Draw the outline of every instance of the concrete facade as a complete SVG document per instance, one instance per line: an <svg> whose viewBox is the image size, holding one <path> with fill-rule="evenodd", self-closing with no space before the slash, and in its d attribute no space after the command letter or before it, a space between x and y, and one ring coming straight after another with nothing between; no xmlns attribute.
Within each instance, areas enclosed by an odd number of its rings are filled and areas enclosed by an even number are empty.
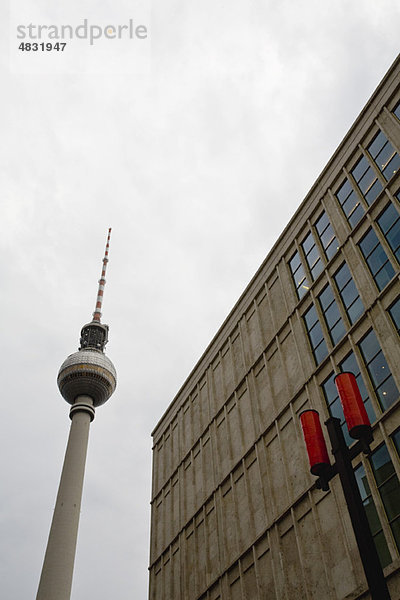
<svg viewBox="0 0 400 600"><path fill-rule="evenodd" d="M374 443L372 459L357 457L354 462L392 597L400 599L400 430L400 335L400 231L400 61L398 57L259 269L154 430L149 598L153 600L320 599L369 598L364 575L338 477L331 482L330 492L315 489L315 479L310 473L298 415L305 408L317 408L323 421L339 410L331 385L333 373L354 369L373 420Z"/></svg>

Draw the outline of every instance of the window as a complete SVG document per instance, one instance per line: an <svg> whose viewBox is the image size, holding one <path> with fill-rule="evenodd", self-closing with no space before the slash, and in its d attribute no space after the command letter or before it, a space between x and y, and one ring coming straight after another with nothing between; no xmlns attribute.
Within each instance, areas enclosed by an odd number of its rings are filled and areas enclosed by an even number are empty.
<svg viewBox="0 0 400 600"><path fill-rule="evenodd" d="M400 101L395 107L393 110L393 112L397 117L400 121Z"/></svg>
<svg viewBox="0 0 400 600"><path fill-rule="evenodd" d="M385 410L392 405L399 395L399 393L386 360L380 347L374 331L372 329L358 345L360 349L367 369L376 395L383 410Z"/></svg>
<svg viewBox="0 0 400 600"><path fill-rule="evenodd" d="M394 538L398 549L400 549L400 484L397 476L386 445L383 444L371 454L370 461L375 480L385 511Z"/></svg>
<svg viewBox="0 0 400 600"><path fill-rule="evenodd" d="M323 265L313 236L311 232L310 232L302 243L302 247L311 273L312 280L315 280L317 276L321 273L323 269Z"/></svg>
<svg viewBox="0 0 400 600"><path fill-rule="evenodd" d="M397 452L400 458L400 429L399 429L392 435L392 439L396 448Z"/></svg>
<svg viewBox="0 0 400 600"><path fill-rule="evenodd" d="M382 189L382 186L370 164L365 156L362 156L357 163L351 172L368 205L371 205Z"/></svg>
<svg viewBox="0 0 400 600"><path fill-rule="evenodd" d="M389 309L389 313L397 329L397 331L400 335L400 298L398 298L392 305Z"/></svg>
<svg viewBox="0 0 400 600"><path fill-rule="evenodd" d="M377 220L377 221L397 260L400 262L400 216L393 204L389 204Z"/></svg>
<svg viewBox="0 0 400 600"><path fill-rule="evenodd" d="M289 262L290 269L291 269L293 279L296 289L299 298L302 298L309 288L309 284L300 258L299 252L296 252L292 258Z"/></svg>
<svg viewBox="0 0 400 600"><path fill-rule="evenodd" d="M317 365L327 356L328 352L326 344L323 335L320 323L317 314L315 306L312 306L304 315L304 320L316 363Z"/></svg>
<svg viewBox="0 0 400 600"><path fill-rule="evenodd" d="M369 146L368 150L372 157L375 163L383 174L386 180L390 180L397 171L400 166L400 157L396 152L382 131L380 131Z"/></svg>
<svg viewBox="0 0 400 600"><path fill-rule="evenodd" d="M361 250L377 286L379 290L382 290L394 275L394 270L374 231L370 228L359 244Z"/></svg>
<svg viewBox="0 0 400 600"><path fill-rule="evenodd" d="M392 561L383 530L373 499L363 464L354 470L358 486L366 513L370 528L381 563L382 568L383 568L392 562Z"/></svg>
<svg viewBox="0 0 400 600"><path fill-rule="evenodd" d="M334 256L337 251L339 247L336 237L331 224L327 215L325 211L324 211L315 224L315 228L318 234L321 243L324 249L325 254L328 260Z"/></svg>
<svg viewBox="0 0 400 600"><path fill-rule="evenodd" d="M351 227L354 227L360 220L364 214L364 209L356 193L352 187L347 177L344 182L336 193L336 196L344 212Z"/></svg>
<svg viewBox="0 0 400 600"><path fill-rule="evenodd" d="M328 328L333 345L335 345L346 333L343 321L341 317L339 309L333 294L332 287L328 284L318 297L324 316L325 321Z"/></svg>
<svg viewBox="0 0 400 600"><path fill-rule="evenodd" d="M334 380L335 375L333 372L328 379L322 385L324 394L331 416L335 417L340 419L343 432L347 445L351 445L355 441L349 435L347 426L345 422L343 411ZM371 423L375 422L376 416L364 382L362 378L355 355L352 351L339 365L340 372L350 372L354 374L369 418Z"/></svg>
<svg viewBox="0 0 400 600"><path fill-rule="evenodd" d="M348 267L346 263L344 263L335 274L334 279L338 288L340 296L344 305L351 324L354 324L363 313L364 311L364 307L353 280Z"/></svg>

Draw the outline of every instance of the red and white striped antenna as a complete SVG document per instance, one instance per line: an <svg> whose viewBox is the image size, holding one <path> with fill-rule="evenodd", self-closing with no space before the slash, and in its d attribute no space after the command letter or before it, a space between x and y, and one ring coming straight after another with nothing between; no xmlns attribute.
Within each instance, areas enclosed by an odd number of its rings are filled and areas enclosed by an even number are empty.
<svg viewBox="0 0 400 600"><path fill-rule="evenodd" d="M105 277L108 260L109 247L111 231L111 227L108 230L108 235L106 244L105 253L103 260L103 264L101 276L99 284L96 303L95 310L93 314L93 321L100 322L101 318L101 314L102 302L104 293L104 289L106 281Z"/></svg>

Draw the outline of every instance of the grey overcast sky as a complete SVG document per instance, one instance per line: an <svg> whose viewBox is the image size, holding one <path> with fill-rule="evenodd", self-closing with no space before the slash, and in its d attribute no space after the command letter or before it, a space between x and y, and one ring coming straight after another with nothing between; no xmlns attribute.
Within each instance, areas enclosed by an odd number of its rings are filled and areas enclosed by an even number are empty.
<svg viewBox="0 0 400 600"><path fill-rule="evenodd" d="M35 598L69 429L68 406L59 395L55 377L64 358L77 349L80 328L92 315L108 226L113 227L103 315L111 330L107 353L118 369L118 387L113 397L99 410L91 427L72 600L146 599L147 595L152 430L399 51L399 0L274 1L162 0L129 2L122 0L71 0L62 6L49 0L22 0L2 9L1 72L1 204L0 298L2 387L0 453L2 486L0 551L1 597L7 600ZM147 40L68 40L64 53L18 51L16 24L82 24L85 17L93 25L125 24L129 18L148 27Z"/></svg>

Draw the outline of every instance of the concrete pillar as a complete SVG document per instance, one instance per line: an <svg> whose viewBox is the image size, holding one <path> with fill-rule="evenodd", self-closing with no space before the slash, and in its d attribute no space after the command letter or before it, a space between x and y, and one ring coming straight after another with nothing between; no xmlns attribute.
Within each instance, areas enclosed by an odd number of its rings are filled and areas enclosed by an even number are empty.
<svg viewBox="0 0 400 600"><path fill-rule="evenodd" d="M71 425L60 482L41 575L36 600L69 600L70 598L79 521L82 492L90 423L95 416L92 399L87 396L78 396L70 411Z"/></svg>

